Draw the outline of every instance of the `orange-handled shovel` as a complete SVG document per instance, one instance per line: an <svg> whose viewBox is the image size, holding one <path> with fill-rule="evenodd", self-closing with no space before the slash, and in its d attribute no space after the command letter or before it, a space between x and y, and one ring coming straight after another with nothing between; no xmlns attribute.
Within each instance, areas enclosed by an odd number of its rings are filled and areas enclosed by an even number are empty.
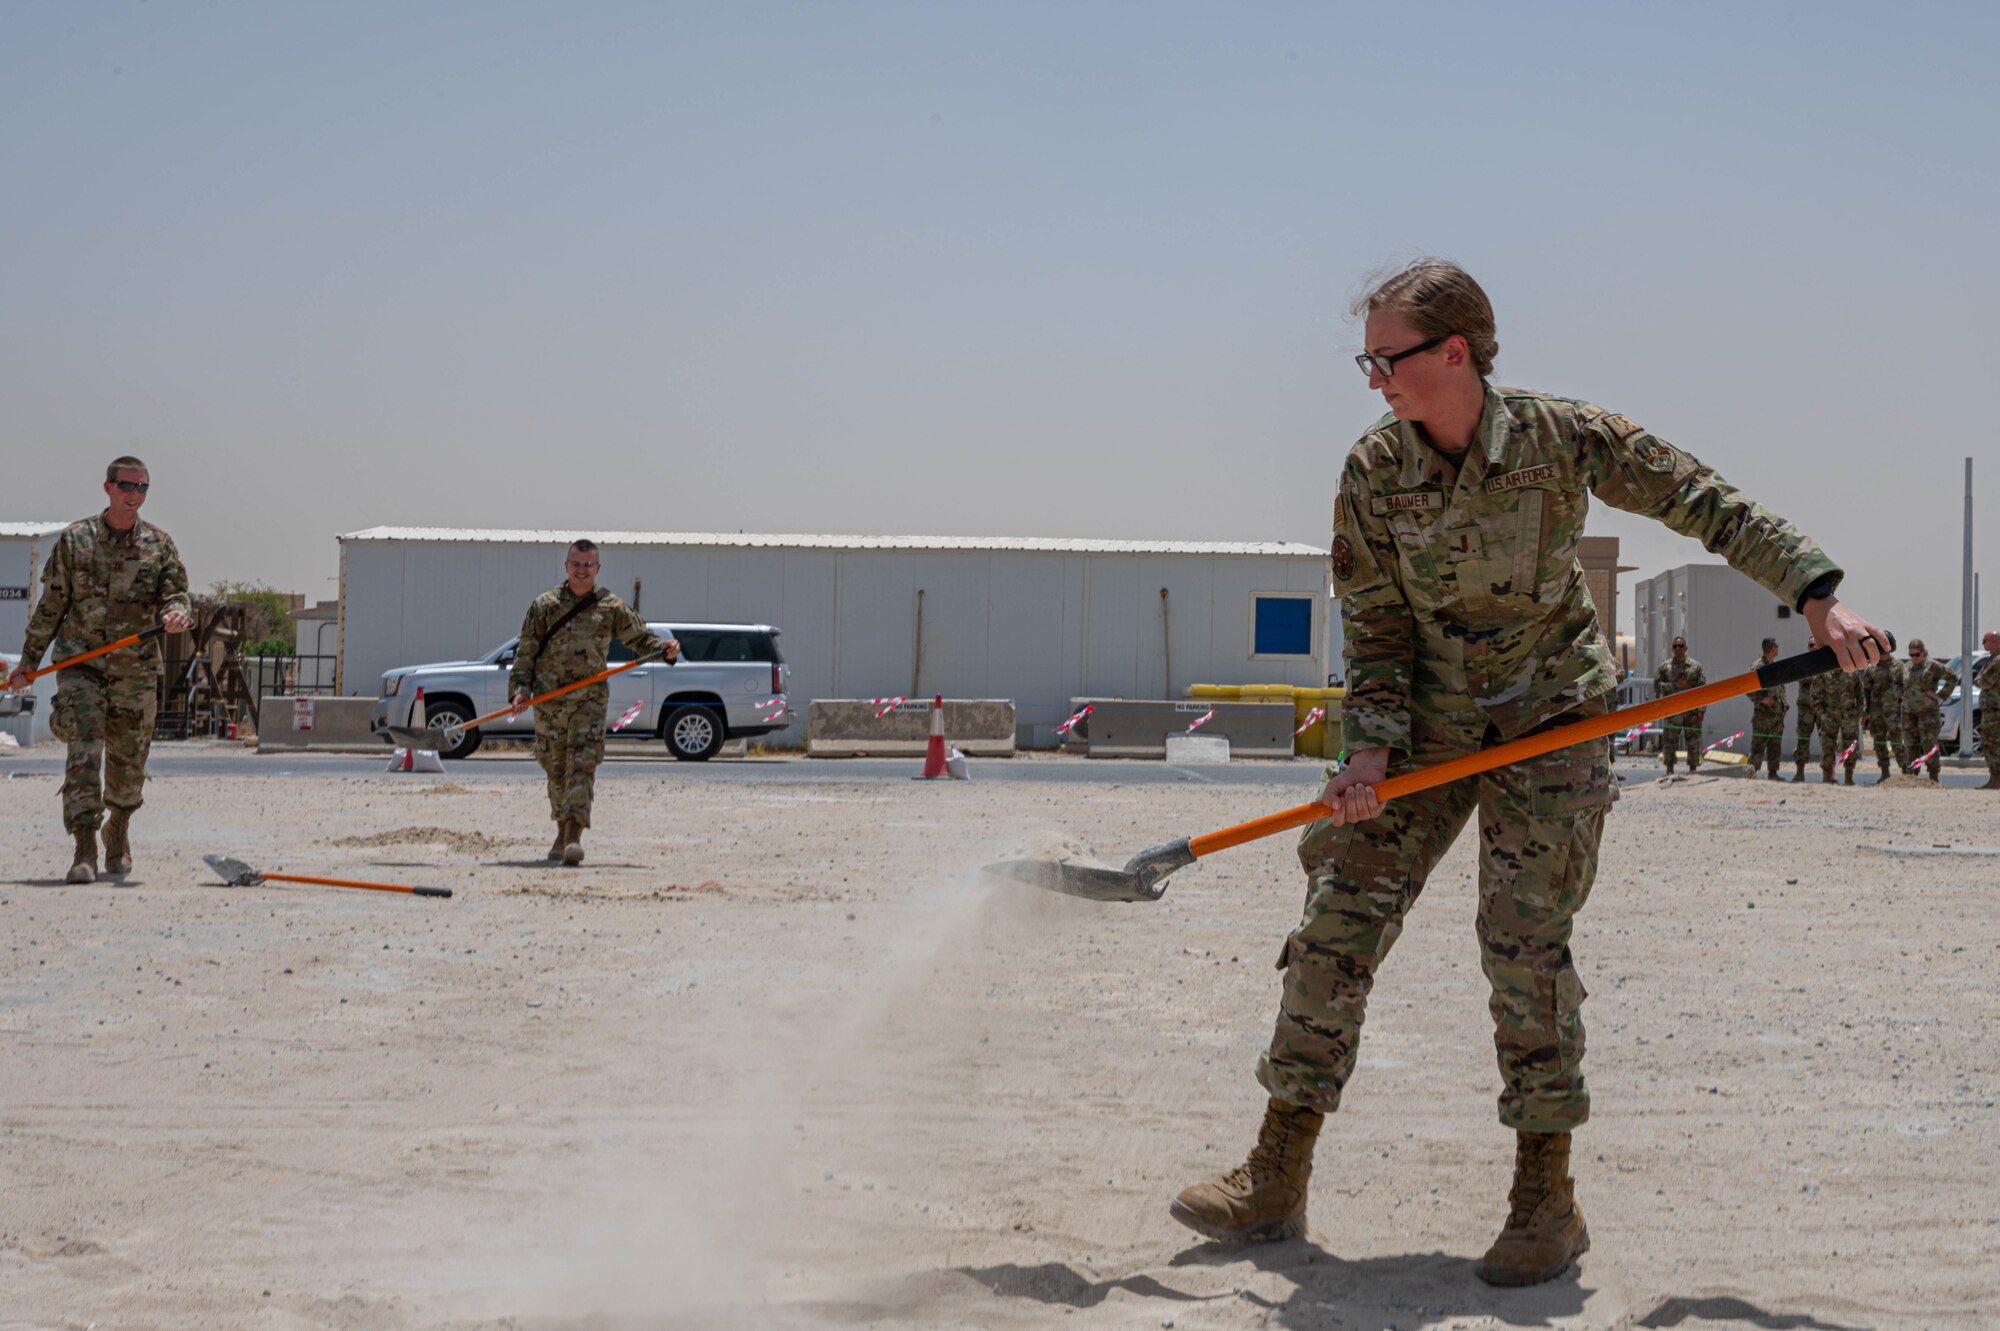
<svg viewBox="0 0 2000 1331"><path fill-rule="evenodd" d="M204 854L202 859L231 886L255 886L268 880L403 893L427 897L450 898L453 894L449 888L390 884L326 877L259 872L239 860L217 854Z"/></svg>
<svg viewBox="0 0 2000 1331"><path fill-rule="evenodd" d="M1374 787L1383 803L1512 763L1604 737L1641 724L1718 703L1763 688L1778 687L1837 669L1839 662L1831 647L1823 647L1720 681L1547 730L1425 768L1392 776ZM1109 901L1155 901L1163 895L1165 877L1201 857L1309 824L1329 816L1329 807L1315 801L1201 836L1179 840L1139 852L1120 869L1044 860L1014 860L987 866L989 872L1067 894Z"/></svg>
<svg viewBox="0 0 2000 1331"><path fill-rule="evenodd" d="M118 650L158 637L166 632L163 625L155 624L145 629L125 636L88 651L28 672L25 679L32 681L43 676L79 665Z"/></svg>
<svg viewBox="0 0 2000 1331"><path fill-rule="evenodd" d="M415 749L437 750L453 745L463 733L484 723L515 714L535 705L593 684L661 657L662 653L654 652L536 696L518 706L510 705L460 723L420 730L402 726L389 726L384 729L396 744Z"/></svg>

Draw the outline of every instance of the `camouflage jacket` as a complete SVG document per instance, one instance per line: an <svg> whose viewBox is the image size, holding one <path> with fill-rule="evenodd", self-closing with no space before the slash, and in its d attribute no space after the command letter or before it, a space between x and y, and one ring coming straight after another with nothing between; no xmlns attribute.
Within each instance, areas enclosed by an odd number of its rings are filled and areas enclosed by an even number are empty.
<svg viewBox="0 0 2000 1331"><path fill-rule="evenodd" d="M1902 662L1891 656L1882 656L1876 665L1860 673L1863 714L1872 721L1890 722L1900 717L1902 710L1901 696L1904 686L1904 672Z"/></svg>
<svg viewBox="0 0 2000 1331"><path fill-rule="evenodd" d="M1926 659L1921 665L1905 664L1902 703L1906 712L1927 707L1935 709L1960 681L1958 675L1940 660L1933 657Z"/></svg>
<svg viewBox="0 0 2000 1331"><path fill-rule="evenodd" d="M579 600L565 583L537 597L524 617L518 646L509 677L509 694L525 691L536 695L579 680L606 668L611 641L615 637L641 655L663 650L664 644L622 600L600 587L598 601L589 609L575 615L546 642L547 630Z"/></svg>
<svg viewBox="0 0 2000 1331"><path fill-rule="evenodd" d="M1662 697L1700 687L1707 683L1705 671L1698 661L1690 657L1678 665L1670 658L1657 669L1654 680L1656 697Z"/></svg>
<svg viewBox="0 0 2000 1331"><path fill-rule="evenodd" d="M1349 753L1378 745L1410 752L1414 714L1466 745L1478 745L1489 722L1504 739L1517 736L1615 688L1615 669L1576 555L1591 495L1692 536L1786 603L1796 606L1815 579L1840 580L1843 571L1797 528L1752 503L1707 467L1624 418L1584 402L1489 385L1479 434L1458 460L1431 447L1419 425L1385 416L1350 450L1336 496L1331 564L1343 619L1348 686L1342 714L1343 743Z"/></svg>
<svg viewBox="0 0 2000 1331"><path fill-rule="evenodd" d="M1807 682L1813 690L1815 711L1822 717L1837 722L1858 720L1863 704L1861 683L1857 673L1836 671L1814 677Z"/></svg>
<svg viewBox="0 0 2000 1331"><path fill-rule="evenodd" d="M172 539L160 528L139 518L127 533L111 528L102 513L70 524L57 537L43 570L41 596L29 618L21 661L32 669L51 646L58 661L152 626L169 610L191 615L187 573ZM156 640L108 654L82 667L115 678L151 676L161 665L160 641Z"/></svg>
<svg viewBox="0 0 2000 1331"><path fill-rule="evenodd" d="M1781 685L1770 688L1760 688L1752 691L1749 696L1755 713L1768 714L1772 712L1783 713L1787 708L1787 694L1785 686ZM1755 671L1763 668L1768 664L1760 654L1748 669Z"/></svg>
<svg viewBox="0 0 2000 1331"><path fill-rule="evenodd" d="M1995 652L1974 672L1973 684L1983 695L2000 689L2000 652ZM1982 711L1985 705L1982 695L1981 704Z"/></svg>

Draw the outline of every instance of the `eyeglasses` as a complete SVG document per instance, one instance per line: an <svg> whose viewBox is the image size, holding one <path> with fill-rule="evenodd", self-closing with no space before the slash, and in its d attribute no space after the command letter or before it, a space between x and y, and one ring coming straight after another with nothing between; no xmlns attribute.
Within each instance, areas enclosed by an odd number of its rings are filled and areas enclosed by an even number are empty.
<svg viewBox="0 0 2000 1331"><path fill-rule="evenodd" d="M1365 376L1379 375L1385 379L1393 377L1394 365L1400 361L1438 346L1454 334L1448 333L1433 338L1400 352L1386 355L1362 354L1356 356L1355 361Z"/></svg>
<svg viewBox="0 0 2000 1331"><path fill-rule="evenodd" d="M116 480L111 482L120 492L146 494L149 489L149 482L135 482L124 480Z"/></svg>

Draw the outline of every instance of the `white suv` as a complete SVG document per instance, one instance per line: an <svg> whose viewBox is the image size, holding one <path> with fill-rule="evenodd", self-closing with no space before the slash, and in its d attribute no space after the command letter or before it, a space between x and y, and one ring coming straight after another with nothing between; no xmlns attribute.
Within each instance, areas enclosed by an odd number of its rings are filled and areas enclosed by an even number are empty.
<svg viewBox="0 0 2000 1331"><path fill-rule="evenodd" d="M660 739L678 760L703 761L714 755L728 739L759 736L786 728L791 722L785 691L789 672L776 642L781 630L769 625L649 622L654 634L681 642L679 663L651 662L610 678L606 737L610 739ZM511 638L479 659L399 668L385 672L372 715L372 729L387 741L389 726L409 726L417 689L423 689L426 723L433 726L465 721L507 705L506 683L519 638ZM533 709L465 731L458 743L441 753L445 758L465 758L486 738L528 739L535 733ZM610 664L632 660L634 653L615 639L610 650ZM636 706L630 720L618 724Z"/></svg>

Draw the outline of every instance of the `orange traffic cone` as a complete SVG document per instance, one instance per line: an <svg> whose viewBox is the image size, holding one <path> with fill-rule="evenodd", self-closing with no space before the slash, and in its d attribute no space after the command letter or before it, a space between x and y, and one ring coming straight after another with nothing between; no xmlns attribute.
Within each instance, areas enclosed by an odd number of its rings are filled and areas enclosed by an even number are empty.
<svg viewBox="0 0 2000 1331"><path fill-rule="evenodd" d="M943 698L938 694L934 699L925 765L919 779L938 779L947 777L947 758L943 722Z"/></svg>

